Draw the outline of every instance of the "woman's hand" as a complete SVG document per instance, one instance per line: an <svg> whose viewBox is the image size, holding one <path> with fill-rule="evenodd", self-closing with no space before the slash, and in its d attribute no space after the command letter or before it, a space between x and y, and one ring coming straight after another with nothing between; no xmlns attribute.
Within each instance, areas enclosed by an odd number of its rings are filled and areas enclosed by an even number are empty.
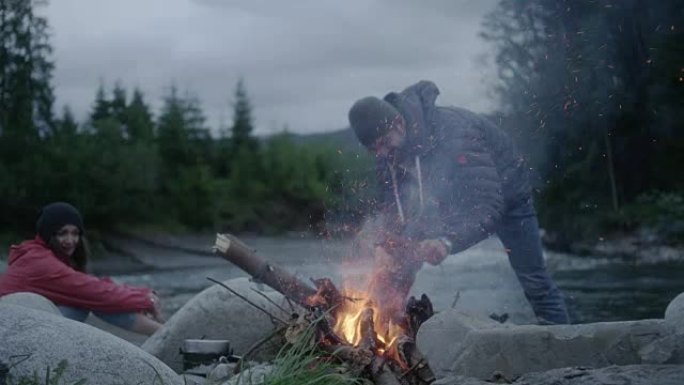
<svg viewBox="0 0 684 385"><path fill-rule="evenodd" d="M151 318L157 322L161 323L165 322L163 315L162 315L160 299L155 292L150 292L150 299L153 305L148 314Z"/></svg>

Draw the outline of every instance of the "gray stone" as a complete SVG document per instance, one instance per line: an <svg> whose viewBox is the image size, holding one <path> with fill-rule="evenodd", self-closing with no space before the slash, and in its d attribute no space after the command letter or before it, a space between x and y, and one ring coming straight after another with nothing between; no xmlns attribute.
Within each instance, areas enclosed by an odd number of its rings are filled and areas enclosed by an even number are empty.
<svg viewBox="0 0 684 385"><path fill-rule="evenodd" d="M242 371L228 380L222 383L222 385L260 385L264 383L267 376L273 372L275 368L273 365L267 364L264 363L252 366Z"/></svg>
<svg viewBox="0 0 684 385"><path fill-rule="evenodd" d="M27 292L19 292L0 297L0 303L16 305L49 312L49 313L61 316L62 314L55 304L45 297L38 294ZM85 322L86 323L97 328L108 332L127 341L139 346L148 338L148 336L132 332L107 323L95 316L91 313L88 317Z"/></svg>
<svg viewBox="0 0 684 385"><path fill-rule="evenodd" d="M609 384L632 385L680 385L684 383L684 365L629 365L627 366L611 366L597 369L581 368L568 368L556 369L545 372L526 374L512 383L518 385L604 385Z"/></svg>
<svg viewBox="0 0 684 385"><path fill-rule="evenodd" d="M7 304L21 306L50 313L56 315L61 316L61 312L53 302L41 295L28 292L19 292L0 297L0 304Z"/></svg>
<svg viewBox="0 0 684 385"><path fill-rule="evenodd" d="M207 375L206 378L207 385L218 384L224 382L228 380L233 376L237 363L231 363L218 363Z"/></svg>
<svg viewBox="0 0 684 385"><path fill-rule="evenodd" d="M432 383L432 385L490 385L493 383L482 380L475 378L456 375L454 376L450 376L439 379Z"/></svg>
<svg viewBox="0 0 684 385"><path fill-rule="evenodd" d="M667 307L665 311L665 321L675 329L677 333L684 334L684 293L680 293L678 296L673 299Z"/></svg>
<svg viewBox="0 0 684 385"><path fill-rule="evenodd" d="M179 373L182 369L182 358L180 350L184 339L228 339L235 354L242 355L254 344L272 333L277 325L265 314L219 285L213 285L195 296L168 320L162 329L149 338L142 346L144 350L157 357ZM246 278L239 278L223 282L227 286L274 315L286 320L289 316L251 289L260 289L273 301L281 305L285 310L289 308L282 295L262 285L254 284ZM271 341L255 352L250 358L264 361L274 357L281 345L278 341Z"/></svg>
<svg viewBox="0 0 684 385"><path fill-rule="evenodd" d="M432 369L439 373L441 373L449 369L453 363L455 358L463 348L462 344L470 332L478 330L497 328L508 328L509 326L505 324L501 324L491 319L479 317L468 313L464 313L456 310L451 309L436 314L423 324L421 325L416 338L416 342L418 347L421 352L428 360Z"/></svg>
<svg viewBox="0 0 684 385"><path fill-rule="evenodd" d="M13 366L9 373L15 380L22 377L37 375L39 379L38 383L45 383L46 368L55 368L64 359L67 363L67 367L63 375L61 383L74 383L80 380L86 380L88 384L126 384L145 383L182 384L180 377L172 370L157 359L134 345L88 325L70 320L47 312L14 305L0 304L0 361Z"/></svg>
<svg viewBox="0 0 684 385"><path fill-rule="evenodd" d="M664 337L647 344L640 349L639 349L638 353L642 363L649 364L656 364L675 363L677 352L677 336L673 334Z"/></svg>
<svg viewBox="0 0 684 385"><path fill-rule="evenodd" d="M572 325L541 326L535 325L500 325L482 320L476 321L456 312L444 312L425 322L418 334L417 344L438 376L453 375L490 379L495 372L506 378L512 378L526 373L575 366L587 366L598 367L650 363L678 363L677 344L672 338L672 329L662 320L650 320Z"/></svg>

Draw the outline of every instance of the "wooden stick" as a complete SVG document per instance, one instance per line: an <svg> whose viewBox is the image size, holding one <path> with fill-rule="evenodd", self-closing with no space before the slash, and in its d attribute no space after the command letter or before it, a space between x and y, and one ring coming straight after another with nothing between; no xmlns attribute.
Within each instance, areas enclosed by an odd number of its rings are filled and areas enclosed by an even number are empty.
<svg viewBox="0 0 684 385"><path fill-rule="evenodd" d="M257 255L255 251L250 248L233 235L227 234L217 234L216 242L213 248L215 252L219 253L223 258L234 264L249 274L254 278L262 282L302 306L307 307L307 299L317 293L315 290L299 279L285 270L269 262Z"/></svg>
<svg viewBox="0 0 684 385"><path fill-rule="evenodd" d="M240 294L221 282L210 277L207 277L207 279L221 286L249 304L263 312L273 319L274 319L285 325L287 324L287 322L272 314L263 308L249 300L249 299Z"/></svg>
<svg viewBox="0 0 684 385"><path fill-rule="evenodd" d="M320 346L321 350L322 350L341 360L342 362L346 362L359 367L364 368L369 365L370 365L373 359L373 354L370 350L359 348L345 344L325 344Z"/></svg>
<svg viewBox="0 0 684 385"><path fill-rule="evenodd" d="M396 374L392 371L390 366L385 364L387 363L385 357L375 356L372 363L370 367L371 378L375 385L402 385Z"/></svg>
<svg viewBox="0 0 684 385"><path fill-rule="evenodd" d="M378 343L375 329L373 319L374 313L373 308L369 307L363 309L359 321L359 327L361 338L359 346L370 350L374 351L378 348Z"/></svg>

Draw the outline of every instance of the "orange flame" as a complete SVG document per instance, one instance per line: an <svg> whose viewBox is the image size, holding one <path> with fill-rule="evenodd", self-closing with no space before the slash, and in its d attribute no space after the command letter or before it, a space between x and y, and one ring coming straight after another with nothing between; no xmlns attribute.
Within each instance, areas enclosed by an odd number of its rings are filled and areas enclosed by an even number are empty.
<svg viewBox="0 0 684 385"><path fill-rule="evenodd" d="M378 347L376 353L380 355L387 355L394 356L395 354L393 347L399 336L407 334L402 326L396 323L392 322L392 314L387 313L392 311L393 307L388 308L377 305L378 301L374 301L368 293L357 290L349 289L345 287L343 290L343 295L348 298L353 298L354 301L346 300L341 310L336 313L336 321L333 330L341 337L354 346L358 346L362 343L361 318L363 311L370 307L373 311L374 336L376 340L381 342L381 346Z"/></svg>

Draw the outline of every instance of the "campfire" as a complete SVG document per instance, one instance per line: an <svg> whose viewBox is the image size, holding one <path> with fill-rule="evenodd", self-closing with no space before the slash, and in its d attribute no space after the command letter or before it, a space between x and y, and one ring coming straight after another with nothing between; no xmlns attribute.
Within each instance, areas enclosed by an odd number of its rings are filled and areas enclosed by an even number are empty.
<svg viewBox="0 0 684 385"><path fill-rule="evenodd" d="M367 377L377 384L423 385L432 383L435 378L427 362L415 345L416 333L421 324L433 314L432 304L425 294L419 299L412 297L406 299L405 288L389 287L387 277L380 271L373 275L365 291L345 284L340 292L329 278L312 279L313 288L282 269L267 262L232 235L218 234L215 249L225 258L304 308L303 314L297 314L291 322L285 334L287 341L294 341L305 328L314 327L315 341L321 349L348 365L355 374Z"/></svg>

